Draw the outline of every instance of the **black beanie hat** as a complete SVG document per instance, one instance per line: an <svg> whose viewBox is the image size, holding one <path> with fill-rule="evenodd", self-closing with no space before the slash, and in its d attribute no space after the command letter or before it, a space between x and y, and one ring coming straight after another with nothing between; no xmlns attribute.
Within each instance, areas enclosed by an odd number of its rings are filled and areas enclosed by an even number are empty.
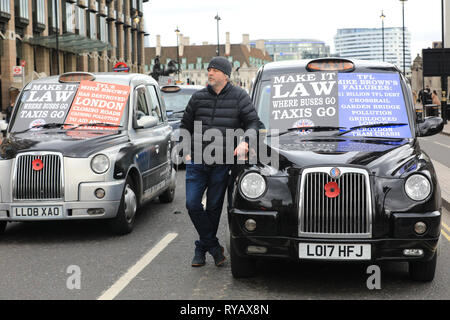
<svg viewBox="0 0 450 320"><path fill-rule="evenodd" d="M210 68L214 68L221 71L230 77L232 68L231 64L226 57L214 57L209 64L208 69L209 70Z"/></svg>

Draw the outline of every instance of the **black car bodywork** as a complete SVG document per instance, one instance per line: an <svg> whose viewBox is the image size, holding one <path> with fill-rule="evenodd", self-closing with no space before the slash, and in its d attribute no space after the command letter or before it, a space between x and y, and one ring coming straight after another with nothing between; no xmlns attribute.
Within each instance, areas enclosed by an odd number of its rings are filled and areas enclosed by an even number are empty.
<svg viewBox="0 0 450 320"><path fill-rule="evenodd" d="M279 144L276 149L271 144L271 136L266 137L265 142L270 152L275 153L279 160L278 169L263 163L235 166L232 172L229 193L228 215L230 238L229 246L233 277L251 277L256 271L255 259L266 258L330 261L347 261L353 250L359 251L349 260L370 261L408 261L412 278L429 282L434 278L440 233L441 213L441 197L439 184L430 158L420 147L417 137L436 134L444 128L440 118L429 118L422 122L417 122L410 88L400 71L391 64L337 59L319 60L313 62L326 65L348 63L353 67L346 70L334 70L339 74L395 74L399 80L410 132L404 137L376 137L341 135L339 130L313 130L304 136L295 131L279 133ZM252 94L253 102L262 120L267 112L261 108L270 104L261 103L264 91L271 87L273 96L274 78L281 75L303 74L307 75L318 71L309 69L311 60L267 64L258 71ZM405 181L414 174L428 179L431 190L425 199L417 201L409 197L405 190ZM261 175L266 187L260 197L251 199L242 192L242 181L249 172ZM327 194L329 182L338 187L338 196ZM425 223L425 231L417 234L417 222ZM362 257L363 248L365 244L366 256ZM341 175L332 177L337 170Z"/></svg>

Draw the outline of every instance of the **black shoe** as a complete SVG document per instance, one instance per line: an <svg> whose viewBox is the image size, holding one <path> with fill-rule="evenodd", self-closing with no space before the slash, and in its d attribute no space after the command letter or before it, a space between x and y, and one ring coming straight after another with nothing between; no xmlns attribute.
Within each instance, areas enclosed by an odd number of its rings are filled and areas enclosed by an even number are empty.
<svg viewBox="0 0 450 320"><path fill-rule="evenodd" d="M203 255L201 255L195 254L194 259L193 257L192 264L191 262L192 267L202 267L206 264L205 259L206 261L204 253Z"/></svg>
<svg viewBox="0 0 450 320"><path fill-rule="evenodd" d="M226 257L224 255L224 249L223 247L219 245L219 246L212 248L208 250L211 255L213 256L215 264L218 267L222 266L225 262L226 261Z"/></svg>
<svg viewBox="0 0 450 320"><path fill-rule="evenodd" d="M196 243L195 254L191 264L193 268L194 267L201 267L205 265L206 263L206 250L205 250Z"/></svg>

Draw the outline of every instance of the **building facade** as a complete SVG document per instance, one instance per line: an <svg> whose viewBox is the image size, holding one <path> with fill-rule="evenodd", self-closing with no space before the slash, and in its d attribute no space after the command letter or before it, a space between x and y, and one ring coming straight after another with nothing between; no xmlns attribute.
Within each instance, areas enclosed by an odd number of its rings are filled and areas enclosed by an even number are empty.
<svg viewBox="0 0 450 320"><path fill-rule="evenodd" d="M267 51L273 60L274 61L309 59L328 57L330 56L330 47L326 45L323 41L312 39L268 39L266 40L257 40L251 41L250 46L258 48Z"/></svg>
<svg viewBox="0 0 450 320"><path fill-rule="evenodd" d="M9 89L13 87L22 88L23 84L37 78L74 71L105 72L111 71L117 62L125 62L130 68L132 72L144 72L144 32L143 3L149 0L0 0L0 96L2 110L5 110L9 102ZM22 77L13 75L14 66L25 65L25 71L24 82Z"/></svg>
<svg viewBox="0 0 450 320"><path fill-rule="evenodd" d="M211 59L217 56L217 44L209 44L205 42L201 45L191 45L189 38L179 34L179 46L165 47L161 47L161 37L157 36L157 47L145 48L146 66L146 72L151 73L154 66L154 60L158 55L161 65L166 66L172 60L177 61L179 55L181 73L179 75L179 80L185 83L200 85L206 85L208 80L207 73L207 68ZM219 46L220 55L227 57L233 66L231 77L232 82L246 89L249 89L252 81L260 67L272 60L268 53L264 51L250 46L249 35L243 35L243 40L241 44L230 44L230 33L226 33L226 44ZM178 74L174 77L178 80Z"/></svg>
<svg viewBox="0 0 450 320"><path fill-rule="evenodd" d="M354 29L338 29L337 33L334 38L336 52L340 57L364 60L372 60L383 61L383 28L356 28ZM403 72L403 28L384 28L384 61L394 64ZM405 69L408 76L411 70L411 33L405 28Z"/></svg>

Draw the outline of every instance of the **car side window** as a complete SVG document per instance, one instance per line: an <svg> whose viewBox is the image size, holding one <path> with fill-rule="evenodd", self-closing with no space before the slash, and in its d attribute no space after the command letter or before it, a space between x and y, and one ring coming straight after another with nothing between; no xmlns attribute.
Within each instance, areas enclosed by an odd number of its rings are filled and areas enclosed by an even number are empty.
<svg viewBox="0 0 450 320"><path fill-rule="evenodd" d="M161 106L154 86L147 86L148 90L150 94L151 110L151 115L156 117L159 119L159 123L161 123L164 121L162 112L161 111Z"/></svg>
<svg viewBox="0 0 450 320"><path fill-rule="evenodd" d="M143 116L147 116L150 115L145 92L146 91L144 87L143 87L136 89L137 93L137 106L136 104L137 117L138 119Z"/></svg>

